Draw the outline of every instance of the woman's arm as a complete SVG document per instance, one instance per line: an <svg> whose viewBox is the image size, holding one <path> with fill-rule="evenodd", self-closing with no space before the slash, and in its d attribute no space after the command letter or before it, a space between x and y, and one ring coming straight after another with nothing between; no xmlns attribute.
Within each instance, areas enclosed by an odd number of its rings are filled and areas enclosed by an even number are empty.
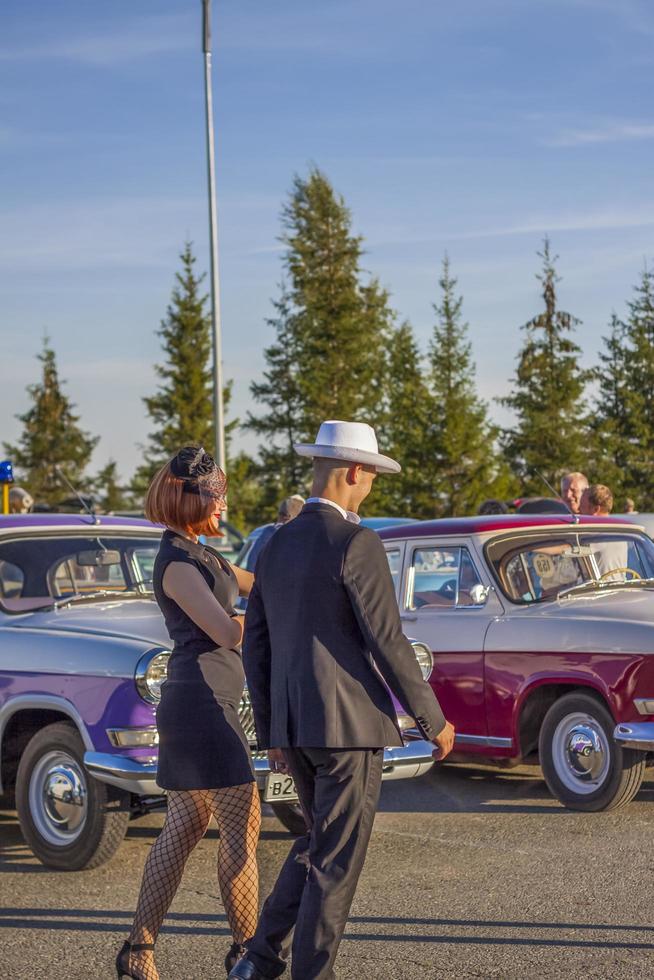
<svg viewBox="0 0 654 980"><path fill-rule="evenodd" d="M180 607L217 645L232 648L240 643L242 635L242 621L237 618L230 618L216 598L198 569L185 562L170 562L165 570L162 583L165 594L176 602Z"/></svg>
<svg viewBox="0 0 654 980"><path fill-rule="evenodd" d="M232 564L230 566L236 577L239 588L239 595L244 596L249 596L254 581L254 577L253 573L240 568Z"/></svg>

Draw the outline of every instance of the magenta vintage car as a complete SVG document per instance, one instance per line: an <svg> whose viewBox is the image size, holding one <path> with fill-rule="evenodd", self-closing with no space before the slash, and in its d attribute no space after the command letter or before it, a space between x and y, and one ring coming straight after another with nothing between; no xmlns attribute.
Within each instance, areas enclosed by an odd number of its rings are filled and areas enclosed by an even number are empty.
<svg viewBox="0 0 654 980"><path fill-rule="evenodd" d="M38 857L50 867L74 870L97 866L110 857L122 841L129 819L165 804L156 780L157 756L156 708L166 673L170 642L152 592L151 575L161 529L141 519L56 514L0 517L0 789L6 806L16 805L23 834ZM265 753L256 753L252 712L246 692L239 709L252 749L261 796L290 830L300 832L304 826L291 778L270 773ZM431 743L409 737L403 747L385 749L385 778L406 778L426 772L433 764ZM431 671L431 655L418 643L414 651L425 676ZM409 731L414 723L397 706L401 728Z"/></svg>
<svg viewBox="0 0 654 980"><path fill-rule="evenodd" d="M647 765L654 761L654 542L638 527L613 518L575 518L569 515L486 516L425 522L381 531L396 589L405 632L428 646L435 660L430 682L456 732L454 760L539 761L550 792L570 809L603 810L627 804L638 791Z"/></svg>

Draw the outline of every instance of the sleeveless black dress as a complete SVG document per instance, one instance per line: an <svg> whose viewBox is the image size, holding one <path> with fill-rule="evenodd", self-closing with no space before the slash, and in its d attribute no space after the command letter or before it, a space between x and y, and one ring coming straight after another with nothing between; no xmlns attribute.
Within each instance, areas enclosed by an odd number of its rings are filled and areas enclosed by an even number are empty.
<svg viewBox="0 0 654 980"><path fill-rule="evenodd" d="M162 580L167 565L172 562L188 562L199 570L223 608L232 615L238 594L238 585L231 567L213 550L166 530L152 570L154 593L174 645L157 712L157 726L159 735L158 786L167 790L219 789L251 782L254 778L249 746L238 717L238 709L245 682L241 656L237 650L220 647L163 591Z"/></svg>

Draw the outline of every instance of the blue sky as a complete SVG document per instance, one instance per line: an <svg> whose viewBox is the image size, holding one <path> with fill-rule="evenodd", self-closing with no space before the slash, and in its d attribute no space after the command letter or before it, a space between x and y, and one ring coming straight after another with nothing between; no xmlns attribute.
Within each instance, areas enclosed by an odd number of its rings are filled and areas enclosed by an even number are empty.
<svg viewBox="0 0 654 980"><path fill-rule="evenodd" d="M279 213L295 172L304 174L312 163L322 167L353 211L354 228L366 238L365 267L391 291L393 304L425 344L431 331L439 266L446 250L459 281L477 364L480 391L488 400L505 393L521 338L518 327L540 310L536 253L546 232L559 259L561 305L583 320L577 335L587 363L593 363L612 310L622 312L645 261L654 257L652 73L654 69L654 7L642 0L356 0L214 0L214 87L217 133L224 369L235 385L235 411L242 416L250 403L248 385L263 369L262 349L273 339L266 321L280 280ZM68 0L13 0L0 10L0 439L15 439L20 428L13 415L28 405L25 387L39 375L35 356L47 330L85 426L101 438L92 466L114 456L124 477L132 473L148 428L140 397L153 391L159 348L155 331L166 308L183 241L194 241L201 269L208 267L200 0L113 0L105 4Z"/></svg>

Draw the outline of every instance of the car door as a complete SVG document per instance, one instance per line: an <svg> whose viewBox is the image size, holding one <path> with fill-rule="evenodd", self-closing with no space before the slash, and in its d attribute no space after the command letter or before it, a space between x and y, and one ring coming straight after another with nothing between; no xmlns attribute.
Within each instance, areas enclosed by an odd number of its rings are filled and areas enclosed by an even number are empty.
<svg viewBox="0 0 654 980"><path fill-rule="evenodd" d="M484 637L493 612L494 593L489 591L490 584L480 568L472 548L466 539L414 539L405 542L404 573L399 597L400 611L404 631L409 638L424 641L433 653L434 667L430 681L447 719L455 725L459 744L485 744L487 729L484 696Z"/></svg>

